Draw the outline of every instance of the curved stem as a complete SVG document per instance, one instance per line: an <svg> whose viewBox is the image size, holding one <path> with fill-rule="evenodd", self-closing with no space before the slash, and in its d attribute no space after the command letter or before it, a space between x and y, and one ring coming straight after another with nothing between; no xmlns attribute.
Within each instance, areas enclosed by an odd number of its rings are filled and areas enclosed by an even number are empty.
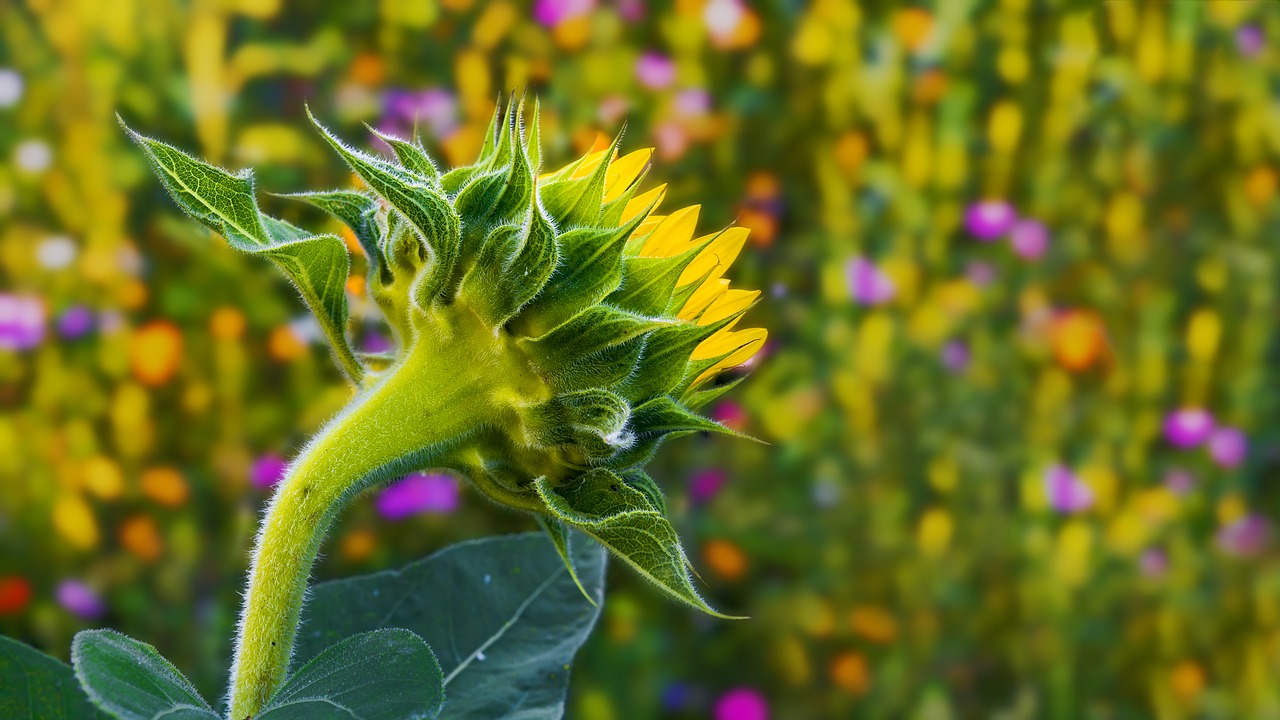
<svg viewBox="0 0 1280 720"><path fill-rule="evenodd" d="M390 370L377 385L353 401L347 411L332 420L304 449L276 490L258 534L235 648L230 691L230 720L245 720L259 713L285 680L312 565L335 517L357 493L372 484L419 468L431 450L483 423L473 399L477 388L466 382L444 383L432 362L405 362Z"/></svg>

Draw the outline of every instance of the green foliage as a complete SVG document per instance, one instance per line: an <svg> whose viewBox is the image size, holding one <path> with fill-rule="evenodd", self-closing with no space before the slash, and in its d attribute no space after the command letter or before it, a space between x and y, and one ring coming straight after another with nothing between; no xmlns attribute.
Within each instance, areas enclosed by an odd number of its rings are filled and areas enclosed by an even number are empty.
<svg viewBox="0 0 1280 720"><path fill-rule="evenodd" d="M9 720L104 720L108 717L92 705L79 684L71 667L29 646L0 634L0 716Z"/></svg>
<svg viewBox="0 0 1280 720"><path fill-rule="evenodd" d="M154 647L111 630L88 630L77 634L72 646L72 662L82 688L100 709L118 720L153 720L160 717L182 720L215 720L219 717L180 671L158 653Z"/></svg>
<svg viewBox="0 0 1280 720"><path fill-rule="evenodd" d="M384 628L350 636L327 648L296 671L260 713L260 720L420 720L438 717L443 701L443 675L432 651L422 639L410 631L396 628Z"/></svg>
<svg viewBox="0 0 1280 720"><path fill-rule="evenodd" d="M350 268L350 260L341 238L325 234L313 235L262 214L257 207L251 172L233 174L194 158L171 146L136 133L120 120L121 124L132 139L143 149L155 172L178 205L205 226L223 236L232 247L244 252L269 258L292 281L321 324L340 366L353 382L359 382L364 372L356 361L346 335L348 312L345 284Z"/></svg>
<svg viewBox="0 0 1280 720"><path fill-rule="evenodd" d="M482 539L456 545L400 569L321 583L313 588L296 647L295 663L305 663L336 641L384 627L403 627L421 636L436 652L443 674L446 700L440 717L450 720L487 720L495 717L549 720L562 716L570 662L600 614L596 601L603 597L605 553L580 537L563 536L567 557L563 565L547 539L535 533ZM565 566L571 561L581 581L581 590Z"/></svg>

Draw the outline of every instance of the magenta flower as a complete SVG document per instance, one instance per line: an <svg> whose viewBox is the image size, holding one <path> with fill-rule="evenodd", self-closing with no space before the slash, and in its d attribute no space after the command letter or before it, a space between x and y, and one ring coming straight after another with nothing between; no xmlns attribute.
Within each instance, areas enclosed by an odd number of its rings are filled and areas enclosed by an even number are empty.
<svg viewBox="0 0 1280 720"><path fill-rule="evenodd" d="M1263 51L1265 46L1265 36L1259 25L1247 24L1238 28L1235 35L1237 47L1240 53L1247 57L1255 57Z"/></svg>
<svg viewBox="0 0 1280 720"><path fill-rule="evenodd" d="M727 474L723 469L714 468L699 471L693 475L689 483L689 492L691 500L696 504L704 504L712 500L721 490L727 482Z"/></svg>
<svg viewBox="0 0 1280 720"><path fill-rule="evenodd" d="M1262 516L1255 514L1250 514L1223 528L1217 533L1217 543L1224 552L1239 557L1246 557L1256 555L1263 551L1271 535L1270 523Z"/></svg>
<svg viewBox="0 0 1280 720"><path fill-rule="evenodd" d="M28 350L39 346L43 342L46 323L44 305L38 297L0 294L0 349L19 350Z"/></svg>
<svg viewBox="0 0 1280 720"><path fill-rule="evenodd" d="M1167 572L1168 566L1168 558L1166 553L1162 550L1158 548L1151 548L1144 551L1141 556L1139 562L1139 566L1142 574L1147 577L1152 578L1157 578L1162 576Z"/></svg>
<svg viewBox="0 0 1280 720"><path fill-rule="evenodd" d="M277 454L266 454L254 462L250 471L250 480L256 487L264 489L274 486L283 476L287 468L287 462Z"/></svg>
<svg viewBox="0 0 1280 720"><path fill-rule="evenodd" d="M890 301L896 294L896 287L891 278L864 257L858 256L849 261L846 267L846 276L850 293L855 302L862 305L878 305Z"/></svg>
<svg viewBox="0 0 1280 720"><path fill-rule="evenodd" d="M384 116L378 127L383 132L402 137L411 136L416 121L421 132L439 138L448 136L459 124L457 99L450 91L440 88L428 88L417 92L395 89L389 90L384 97Z"/></svg>
<svg viewBox="0 0 1280 720"><path fill-rule="evenodd" d="M943 366L953 373L961 373L966 369L970 361L970 352L967 344L958 340L953 340L944 345L940 353Z"/></svg>
<svg viewBox="0 0 1280 720"><path fill-rule="evenodd" d="M619 16L625 21L633 23L642 20L645 15L645 0L617 0L616 5L616 9Z"/></svg>
<svg viewBox="0 0 1280 720"><path fill-rule="evenodd" d="M766 699L756 690L744 687L740 687L729 690L718 699L715 705L714 712L714 720L768 720L769 712Z"/></svg>
<svg viewBox="0 0 1280 720"><path fill-rule="evenodd" d="M1203 409L1181 409L1170 414L1166 419L1164 425L1164 432L1166 440L1175 447L1183 449L1194 448L1209 439L1214 429L1214 421L1212 415Z"/></svg>
<svg viewBox="0 0 1280 720"><path fill-rule="evenodd" d="M70 340L82 337L92 330L94 323L94 314L89 308L82 306L72 306L61 313L57 320L57 332L64 338Z"/></svg>
<svg viewBox="0 0 1280 720"><path fill-rule="evenodd" d="M1209 452L1214 461L1220 466L1228 469L1238 467L1245 459L1247 455L1248 445L1247 437L1243 431L1232 427L1220 427L1215 429L1209 439Z"/></svg>
<svg viewBox="0 0 1280 720"><path fill-rule="evenodd" d="M1031 261L1039 260L1047 251L1050 239L1047 227L1036 220L1024 219L1016 222L1010 232L1010 242L1015 253L1021 258Z"/></svg>
<svg viewBox="0 0 1280 720"><path fill-rule="evenodd" d="M101 617L105 612L105 605L96 592L87 585L77 580L69 579L61 582L56 588L56 597L59 604L68 611L84 619L91 620Z"/></svg>
<svg viewBox="0 0 1280 720"><path fill-rule="evenodd" d="M679 92L673 100L673 110L676 116L686 118L695 118L703 116L710 112L712 102L710 94L706 90L699 88L689 88Z"/></svg>
<svg viewBox="0 0 1280 720"><path fill-rule="evenodd" d="M642 86L654 90L659 90L669 87L675 82L676 72L674 63L666 56L656 52L646 52L636 61L635 72L637 79Z"/></svg>
<svg viewBox="0 0 1280 720"><path fill-rule="evenodd" d="M1051 507L1058 512L1067 514L1085 511L1093 505L1095 498L1092 489L1075 475L1068 467L1059 464L1051 466L1045 473L1044 478L1045 492Z"/></svg>
<svg viewBox="0 0 1280 720"><path fill-rule="evenodd" d="M1017 219L1015 209L1010 203L1000 200L991 200L976 203L970 206L966 212L964 220L965 226L970 235L981 241L991 241L999 238L1010 231Z"/></svg>
<svg viewBox="0 0 1280 720"><path fill-rule="evenodd" d="M980 261L972 261L966 265L966 278L975 285L981 287L985 287L991 285L996 279L996 270L991 264Z"/></svg>
<svg viewBox="0 0 1280 720"><path fill-rule="evenodd" d="M1164 484L1171 491L1177 495L1184 496L1190 493L1195 488L1195 478L1190 472L1183 469L1176 468L1167 472L1164 477Z"/></svg>
<svg viewBox="0 0 1280 720"><path fill-rule="evenodd" d="M375 499L375 506L380 514L387 519L397 520L421 513L446 513L454 511L459 506L459 487L456 479L449 475L441 474L412 474L382 490Z"/></svg>
<svg viewBox="0 0 1280 720"><path fill-rule="evenodd" d="M733 429L740 430L746 425L748 418L746 411L741 405L732 400L722 400L714 406L710 413L711 419Z"/></svg>
<svg viewBox="0 0 1280 720"><path fill-rule="evenodd" d="M565 21L591 12L595 6L595 0L536 0L533 10L533 17L539 23L547 27L553 27Z"/></svg>

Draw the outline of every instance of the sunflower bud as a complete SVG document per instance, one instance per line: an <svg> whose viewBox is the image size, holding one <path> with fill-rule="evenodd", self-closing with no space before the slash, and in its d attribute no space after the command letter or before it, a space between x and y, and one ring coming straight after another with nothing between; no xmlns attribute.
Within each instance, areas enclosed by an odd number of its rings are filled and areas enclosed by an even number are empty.
<svg viewBox="0 0 1280 720"><path fill-rule="evenodd" d="M713 614L690 583L687 559L669 522L661 490L642 469L666 439L697 432L733 432L694 411L737 382L719 382L720 373L749 359L764 343L765 330L734 328L760 292L732 289L723 275L743 246L747 231L732 227L695 240L698 207L657 215L665 188L640 192L651 150L617 156L618 140L554 172L542 173L536 106L526 134L518 103L496 113L476 163L441 173L418 142L378 134L392 150L394 161L351 148L316 122L322 135L363 182L364 189L296 194L349 226L368 258L368 286L397 341L396 357L387 367L368 368L349 345L343 287L350 261L334 236L312 235L259 212L249 174L233 175L134 133L177 203L239 249L262 254L279 264L321 319L336 358L362 391L319 437L348 443L359 465L334 499L421 467L450 468L498 503L535 513L573 571L564 541L569 527L595 538L673 597Z"/></svg>

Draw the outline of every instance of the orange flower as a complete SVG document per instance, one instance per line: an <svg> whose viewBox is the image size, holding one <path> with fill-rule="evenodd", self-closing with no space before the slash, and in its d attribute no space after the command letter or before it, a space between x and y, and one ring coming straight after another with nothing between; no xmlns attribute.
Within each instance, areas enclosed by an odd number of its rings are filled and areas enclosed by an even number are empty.
<svg viewBox="0 0 1280 720"><path fill-rule="evenodd" d="M183 344L181 333L177 326L168 321L158 320L147 324L135 331L130 339L129 350L130 366L135 377L144 384L155 387L163 385L171 379L177 371L182 354Z"/></svg>

